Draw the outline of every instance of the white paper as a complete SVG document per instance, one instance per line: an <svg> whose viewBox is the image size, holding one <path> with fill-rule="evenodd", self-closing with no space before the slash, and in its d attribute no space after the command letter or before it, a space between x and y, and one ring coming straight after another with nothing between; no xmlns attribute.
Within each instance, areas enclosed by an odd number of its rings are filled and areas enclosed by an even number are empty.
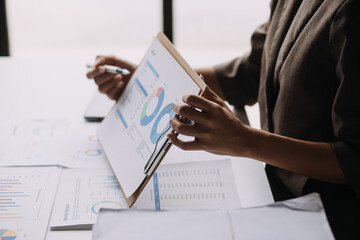
<svg viewBox="0 0 360 240"><path fill-rule="evenodd" d="M98 124L71 124L65 121L32 121L32 122L17 124L11 136L7 139L7 143L0 146L1 149L0 166L24 166L47 165L59 165L67 167L78 168L86 167L87 168L109 168L109 165L97 138L96 131Z"/></svg>
<svg viewBox="0 0 360 240"><path fill-rule="evenodd" d="M155 142L169 125L169 121L173 114L172 105L178 102L182 102L183 95L188 94L198 94L199 88L172 56L159 41L155 38L152 44L133 76L124 92L118 102L103 121L99 129L99 138L111 165L127 197L131 196L144 179L145 175L143 169L155 147ZM166 139L162 138L159 145Z"/></svg>
<svg viewBox="0 0 360 240"><path fill-rule="evenodd" d="M51 224L52 229L91 229L91 227L96 221L100 208L108 208L119 209L128 208L126 201L122 193L115 177L111 170L101 169L64 169L61 174L61 178L55 202L51 219Z"/></svg>
<svg viewBox="0 0 360 240"><path fill-rule="evenodd" d="M0 127L0 163L3 158L4 153L7 146L7 144L9 140L12 136L16 130L17 126L14 124L1 124Z"/></svg>
<svg viewBox="0 0 360 240"><path fill-rule="evenodd" d="M138 209L221 209L236 208L241 206L237 193L230 161L229 159L217 161L207 162L200 162L161 165L132 208ZM63 169L51 220L51 225L52 229L91 229L91 225L94 224L98 215L100 208L105 208L122 209L127 208L127 204L114 175L111 170L79 169Z"/></svg>
<svg viewBox="0 0 360 240"><path fill-rule="evenodd" d="M251 207L267 205L273 203L274 201L268 180L265 171L263 163L254 159L239 157L228 156L212 154L204 151L183 151L175 146L171 147L161 164L162 165L177 163L192 162L196 161L203 162L225 159L231 159L231 163L238 193L242 207ZM189 138L182 136L180 138L189 140Z"/></svg>
<svg viewBox="0 0 360 240"><path fill-rule="evenodd" d="M93 228L93 240L132 239L156 239L160 240L164 239L215 239L227 239L231 240L238 239L270 239L285 240L292 239L296 240L319 239L334 239L323 208L320 198L318 194L312 194L307 196L292 200L290 204L285 203L272 205L256 208L224 210L204 210L170 211L141 211L133 210L105 211L101 212L97 222ZM296 210L289 206L296 206Z"/></svg>
<svg viewBox="0 0 360 240"><path fill-rule="evenodd" d="M28 168L0 168L0 200L1 204L0 211L0 239L30 239L44 239L46 234L52 207L59 179L61 168L55 167L30 167Z"/></svg>
<svg viewBox="0 0 360 240"><path fill-rule="evenodd" d="M179 163L197 161L204 161L217 160L224 159L224 155L218 155L214 154L204 151L185 151L175 146L172 146L169 150L162 162L162 164L175 163ZM187 141L192 140L188 137L182 136L179 136L179 138L185 140L183 141Z"/></svg>
<svg viewBox="0 0 360 240"><path fill-rule="evenodd" d="M157 209L155 210L165 209L228 209L241 207L241 205L235 183L230 159L222 159L224 160L201 162L195 162L171 164L161 165L151 179L135 203L133 208L146 209Z"/></svg>

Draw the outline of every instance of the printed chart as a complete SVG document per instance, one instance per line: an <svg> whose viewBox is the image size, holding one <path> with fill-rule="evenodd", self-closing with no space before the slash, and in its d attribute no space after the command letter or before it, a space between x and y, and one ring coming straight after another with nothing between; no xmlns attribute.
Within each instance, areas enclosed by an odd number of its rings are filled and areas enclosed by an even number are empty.
<svg viewBox="0 0 360 240"><path fill-rule="evenodd" d="M51 220L51 225L52 229L91 229L92 224L94 224L101 208L118 209L127 208L127 204L116 179L111 170L75 169L64 169L61 178Z"/></svg>
<svg viewBox="0 0 360 240"><path fill-rule="evenodd" d="M43 197L44 191L49 177L47 173L41 173L43 174L17 175L0 175L0 220L14 220L18 219L25 220L36 220L38 217L39 211Z"/></svg>
<svg viewBox="0 0 360 240"><path fill-rule="evenodd" d="M17 167L13 168L1 168L0 173L0 239L14 240L29 239L44 239L47 230L56 191L61 170L61 168L55 167L32 167L26 168Z"/></svg>
<svg viewBox="0 0 360 240"><path fill-rule="evenodd" d="M91 210L91 212L95 214L99 214L101 208L114 209L123 209L124 207L123 205L118 202L114 201L101 201L92 205Z"/></svg>
<svg viewBox="0 0 360 240"><path fill-rule="evenodd" d="M8 136L6 144L1 145L0 149L2 156L0 163L1 166L24 165L44 165L57 164L57 160L46 154L46 150L51 145L50 142L54 139L62 137L66 131L66 125L61 121L34 121L32 122L16 124L12 129L11 136Z"/></svg>
<svg viewBox="0 0 360 240"><path fill-rule="evenodd" d="M17 232L13 230L9 229L0 229L0 240L15 240L17 237Z"/></svg>
<svg viewBox="0 0 360 240"><path fill-rule="evenodd" d="M98 139L96 135L96 130L99 124L70 124L64 121L50 121L34 122L36 121L24 124L19 124L13 129L12 134L8 139L8 148L6 144L0 146L0 149L3 155L0 159L0 166L4 166L21 165L25 166L48 165L58 165L75 168L80 168L85 166L88 168L108 168L109 166Z"/></svg>
<svg viewBox="0 0 360 240"><path fill-rule="evenodd" d="M153 148L157 141L161 141L165 136L164 132L170 127L169 121L175 113L172 108L174 104L172 103L164 103L166 92L164 87L156 87L155 86L160 84L158 79L160 76L150 61L146 59L146 64L138 71L139 73L135 79L133 84L129 84L127 95L120 99L120 103L114 112L117 119L120 120L124 130L128 130L128 134L134 139L138 138L142 138L146 141L140 141L140 142L137 148L139 153L144 159L148 157L154 149ZM128 103L133 103L137 100L137 106L136 111L129 109ZM129 122L122 112L128 112L132 112ZM135 91L139 93L138 99L130 99L132 94ZM134 122L139 114L139 124L134 123ZM149 94L148 90L150 90L154 87L156 88ZM140 79L145 79L148 81L143 83Z"/></svg>
<svg viewBox="0 0 360 240"><path fill-rule="evenodd" d="M149 182L136 202L134 208L147 209L210 209L237 208L241 206L236 187L231 165L231 161L228 159L211 161L173 164L160 165L157 171Z"/></svg>
<svg viewBox="0 0 360 240"><path fill-rule="evenodd" d="M126 196L131 196L144 179L145 175L143 172L144 167L156 147L160 148L166 139L166 133L170 128L169 120L176 114L173 110L174 103L182 102L183 95L188 94L198 94L199 88L189 75L171 54L167 50L158 39L155 39L129 82L124 92L113 109L100 125L98 133L104 150L119 181ZM127 155L127 159L122 158Z"/></svg>

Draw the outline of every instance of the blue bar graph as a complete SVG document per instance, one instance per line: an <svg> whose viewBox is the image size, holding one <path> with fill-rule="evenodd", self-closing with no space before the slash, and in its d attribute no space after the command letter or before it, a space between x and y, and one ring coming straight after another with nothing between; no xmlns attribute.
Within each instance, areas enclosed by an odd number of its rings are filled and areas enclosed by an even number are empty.
<svg viewBox="0 0 360 240"><path fill-rule="evenodd" d="M135 80L135 81L145 96L146 98L148 95L148 94L144 87L143 86L138 79L137 77Z"/></svg>
<svg viewBox="0 0 360 240"><path fill-rule="evenodd" d="M160 210L160 198L159 193L158 178L157 173L155 173L153 174L154 190L154 194L155 204L155 208L156 210Z"/></svg>
<svg viewBox="0 0 360 240"><path fill-rule="evenodd" d="M120 187L117 180L115 176L96 176L98 177L94 177L93 184L97 185L101 185L102 188L107 189L115 189L119 190L120 188Z"/></svg>
<svg viewBox="0 0 360 240"><path fill-rule="evenodd" d="M126 122L119 109L117 107L116 112L123 124L126 129L128 128L128 126Z"/></svg>
<svg viewBox="0 0 360 240"><path fill-rule="evenodd" d="M154 74L157 78L159 78L159 74L158 73L152 65L147 59L146 62L146 63L150 69Z"/></svg>
<svg viewBox="0 0 360 240"><path fill-rule="evenodd" d="M17 194L22 194L25 192L14 192L8 191L6 192L0 192L0 194L6 194L4 193L8 194L6 193Z"/></svg>
<svg viewBox="0 0 360 240"><path fill-rule="evenodd" d="M48 179L48 173L15 174L10 174L10 175L2 173L0 176L0 222L4 220L19 219L36 219L39 213L40 208L41 204L41 200L44 193L44 186L46 186L46 181L43 180Z"/></svg>
<svg viewBox="0 0 360 240"><path fill-rule="evenodd" d="M31 195L3 195L1 196L0 197L28 197Z"/></svg>

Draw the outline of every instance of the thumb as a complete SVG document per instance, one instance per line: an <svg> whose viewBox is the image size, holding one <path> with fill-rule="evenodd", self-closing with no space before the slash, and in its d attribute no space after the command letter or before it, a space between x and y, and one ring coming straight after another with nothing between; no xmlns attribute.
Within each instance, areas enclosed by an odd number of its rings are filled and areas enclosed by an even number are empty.
<svg viewBox="0 0 360 240"><path fill-rule="evenodd" d="M96 56L95 63L95 68L105 64L106 58L105 56Z"/></svg>
<svg viewBox="0 0 360 240"><path fill-rule="evenodd" d="M124 62L118 59L114 56L108 56L98 55L95 60L95 67L99 67L99 66L107 64L109 65L118 66L124 68Z"/></svg>

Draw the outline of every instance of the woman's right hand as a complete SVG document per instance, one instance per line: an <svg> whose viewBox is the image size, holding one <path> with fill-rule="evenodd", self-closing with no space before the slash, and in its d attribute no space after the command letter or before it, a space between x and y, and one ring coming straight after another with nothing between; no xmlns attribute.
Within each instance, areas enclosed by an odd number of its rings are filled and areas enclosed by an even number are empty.
<svg viewBox="0 0 360 240"><path fill-rule="evenodd" d="M110 99L114 100L118 100L123 92L126 86L135 70L137 66L136 65L115 57L113 56L96 56L96 63L94 69L90 70L87 74L87 79L93 79L98 86L99 91L107 95ZM129 75L124 76L120 74L114 74L106 72L103 65L110 65L117 66L121 68L124 68L130 71Z"/></svg>

